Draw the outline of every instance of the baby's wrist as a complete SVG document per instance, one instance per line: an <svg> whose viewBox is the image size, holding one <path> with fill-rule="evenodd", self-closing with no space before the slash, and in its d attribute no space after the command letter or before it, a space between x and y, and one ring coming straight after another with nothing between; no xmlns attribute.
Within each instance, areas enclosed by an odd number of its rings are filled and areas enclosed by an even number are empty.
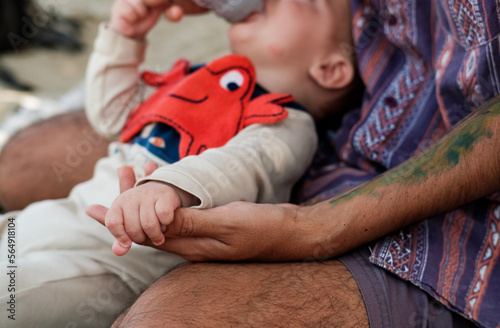
<svg viewBox="0 0 500 328"><path fill-rule="evenodd" d="M198 198L190 193L182 189L181 189L174 185L166 182L154 180L150 180L145 183L159 183L165 185L169 187L176 193L179 198L181 207L188 207L200 205L200 202Z"/></svg>
<svg viewBox="0 0 500 328"><path fill-rule="evenodd" d="M177 194L181 202L181 207L187 207L196 206L200 204L200 202L198 198L188 192L170 184L166 184L169 185Z"/></svg>
<svg viewBox="0 0 500 328"><path fill-rule="evenodd" d="M116 23L112 20L108 25L107 23L107 27L114 32L127 38L134 39L140 41L144 41L146 38L146 34L139 34L135 33L135 29L134 28L130 26L129 28L124 28L123 24L120 24Z"/></svg>
<svg viewBox="0 0 500 328"><path fill-rule="evenodd" d="M184 191L180 190L181 191L180 195L178 192L178 194L181 200L181 207L189 207L196 206L200 205L200 202L198 198ZM181 195L184 194L186 195Z"/></svg>

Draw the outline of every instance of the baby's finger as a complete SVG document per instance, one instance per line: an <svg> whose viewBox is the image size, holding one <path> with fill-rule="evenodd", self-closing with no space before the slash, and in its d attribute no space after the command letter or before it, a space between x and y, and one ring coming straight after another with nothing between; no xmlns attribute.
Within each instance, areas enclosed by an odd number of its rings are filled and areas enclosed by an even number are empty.
<svg viewBox="0 0 500 328"><path fill-rule="evenodd" d="M140 217L141 225L145 234L148 236L155 245L161 245L165 240L160 224L159 219L156 214L154 204L149 203L141 205L140 213Z"/></svg>
<svg viewBox="0 0 500 328"><path fill-rule="evenodd" d="M123 213L121 207L114 205L113 204L106 214L104 222L105 222L105 225L113 236L114 236L119 244L124 248L130 248L132 241L131 239L125 230L124 223Z"/></svg>
<svg viewBox="0 0 500 328"><path fill-rule="evenodd" d="M162 225L167 226L173 222L174 216L174 210L181 206L179 201L175 199L171 200L162 198L155 203L154 207L156 215L159 221Z"/></svg>
<svg viewBox="0 0 500 328"><path fill-rule="evenodd" d="M127 247L122 246L117 240L115 240L112 247L113 253L118 256L122 256L126 254L129 250L131 247L131 245Z"/></svg>
<svg viewBox="0 0 500 328"><path fill-rule="evenodd" d="M127 22L132 23L136 22L139 18L139 16L136 9L137 5L135 0L124 0L125 4L121 4L118 8L118 9L120 13L120 17Z"/></svg>
<svg viewBox="0 0 500 328"><path fill-rule="evenodd" d="M133 7L138 17L143 18L148 16L150 8L141 0L132 0L133 4Z"/></svg>
<svg viewBox="0 0 500 328"><path fill-rule="evenodd" d="M132 211L125 212L125 230L127 234L133 241L137 243L143 243L146 239L146 235L143 230L141 222L140 214L140 210L138 208Z"/></svg>
<svg viewBox="0 0 500 328"><path fill-rule="evenodd" d="M166 19L172 22L178 22L183 18L184 14L183 8L177 5L172 5L165 11L165 15Z"/></svg>
<svg viewBox="0 0 500 328"><path fill-rule="evenodd" d="M134 186L136 182L135 174L133 170L130 166L123 166L118 169L118 173L120 189L120 193L123 193L128 190L134 187Z"/></svg>

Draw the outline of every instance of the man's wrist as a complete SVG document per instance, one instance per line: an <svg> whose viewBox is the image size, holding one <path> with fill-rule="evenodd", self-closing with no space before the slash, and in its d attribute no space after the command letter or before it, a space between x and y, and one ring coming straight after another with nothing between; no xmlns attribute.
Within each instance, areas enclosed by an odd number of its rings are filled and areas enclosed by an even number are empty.
<svg viewBox="0 0 500 328"><path fill-rule="evenodd" d="M313 238L306 241L315 260L330 259L341 255L360 246L372 241L384 234L378 225L377 222L389 219L388 211L377 206L377 199L357 194L357 189L354 189L338 197L319 203L315 205L303 207L298 217L307 224L305 228L311 230L304 234Z"/></svg>

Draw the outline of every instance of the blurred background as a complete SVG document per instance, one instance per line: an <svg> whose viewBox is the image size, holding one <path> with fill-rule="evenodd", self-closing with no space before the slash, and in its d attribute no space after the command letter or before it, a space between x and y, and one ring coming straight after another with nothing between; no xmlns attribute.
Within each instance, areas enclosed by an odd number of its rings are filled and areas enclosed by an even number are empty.
<svg viewBox="0 0 500 328"><path fill-rule="evenodd" d="M9 136L20 128L40 119L63 112L83 108L83 81L87 62L100 23L108 20L113 0L0 0L0 149ZM148 37L149 45L144 68L157 71L167 70L176 59L183 57L195 62L205 62L229 52L227 37L228 23L212 14L203 14L184 18L180 23L170 23L163 18Z"/></svg>

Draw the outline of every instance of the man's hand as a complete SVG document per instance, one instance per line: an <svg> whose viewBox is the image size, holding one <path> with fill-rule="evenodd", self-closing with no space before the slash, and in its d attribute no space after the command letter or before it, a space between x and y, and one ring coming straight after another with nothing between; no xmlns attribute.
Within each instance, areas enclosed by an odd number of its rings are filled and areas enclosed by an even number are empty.
<svg viewBox="0 0 500 328"><path fill-rule="evenodd" d="M229 261L252 260L269 261L300 260L315 254L320 258L328 257L324 250L317 248L316 240L309 239L310 234L301 235L306 231L314 229L316 222L307 222L306 217L300 217L299 206L285 204L281 205L259 204L240 202L230 204L210 209L202 210L186 208L180 208L175 211L175 218L164 232L166 239L162 245L156 245L148 237L141 244L177 254L190 261L209 261L216 260ZM92 217L101 223L105 222L106 209L102 207L92 207L86 212Z"/></svg>
<svg viewBox="0 0 500 328"><path fill-rule="evenodd" d="M288 204L278 205L241 202L235 202L226 205L210 209L202 210L183 208L177 210L173 224L169 225L165 233L166 238L165 244L155 247L162 250L175 253L191 261L212 261L216 260L229 261L253 260L264 261L277 261L300 260L312 255L316 246L315 241L308 239L311 234L302 235L306 231L312 230L316 222L308 222L300 207ZM144 245L154 246L148 241Z"/></svg>

